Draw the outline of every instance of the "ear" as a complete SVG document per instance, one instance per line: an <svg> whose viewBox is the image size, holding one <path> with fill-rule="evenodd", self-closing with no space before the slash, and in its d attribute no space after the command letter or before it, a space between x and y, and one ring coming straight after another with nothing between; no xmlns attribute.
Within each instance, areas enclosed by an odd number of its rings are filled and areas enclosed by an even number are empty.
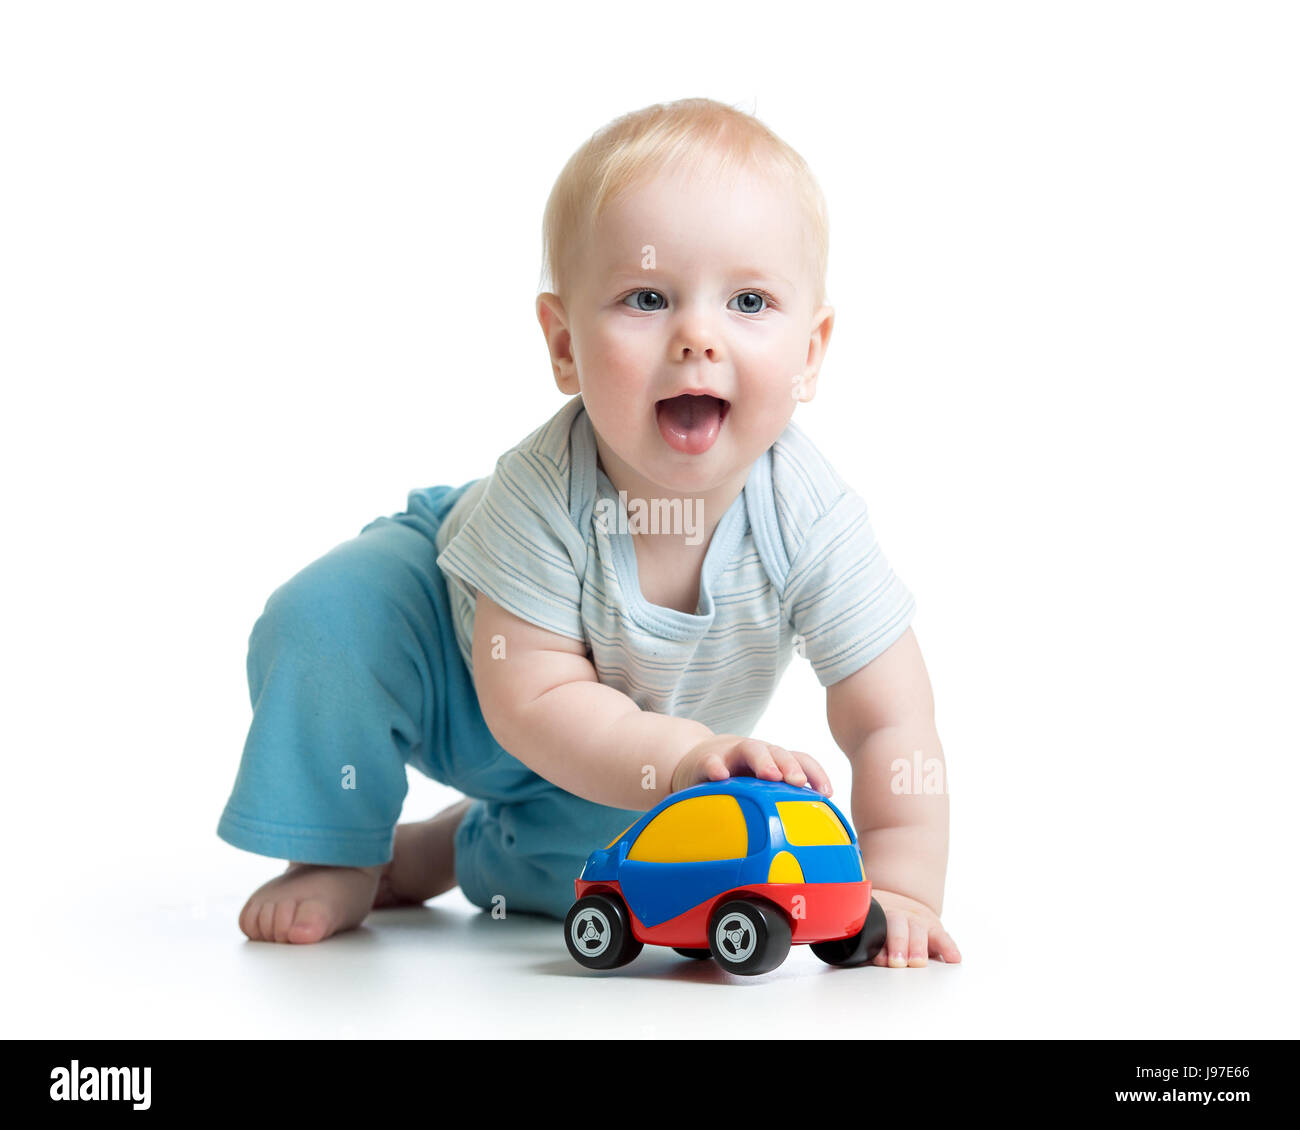
<svg viewBox="0 0 1300 1130"><path fill-rule="evenodd" d="M823 306L814 317L804 369L796 378L796 399L805 402L812 400L815 394L817 379L832 332L834 320L834 309L829 306Z"/></svg>
<svg viewBox="0 0 1300 1130"><path fill-rule="evenodd" d="M546 292L538 295L536 302L536 313L544 335L551 360L555 382L561 392L572 395L580 392L576 363L572 354L571 335L567 326L567 317L562 300L553 293Z"/></svg>

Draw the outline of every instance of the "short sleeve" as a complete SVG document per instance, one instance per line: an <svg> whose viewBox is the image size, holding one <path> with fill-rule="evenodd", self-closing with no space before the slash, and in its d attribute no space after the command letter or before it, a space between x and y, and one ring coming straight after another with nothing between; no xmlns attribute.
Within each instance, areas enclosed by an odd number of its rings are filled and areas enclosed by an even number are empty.
<svg viewBox="0 0 1300 1130"><path fill-rule="evenodd" d="M891 568L873 532L863 499L847 490L811 526L791 563L782 603L796 636L796 651L810 661L822 686L829 686L856 672L894 643L906 631L915 611L915 599Z"/></svg>
<svg viewBox="0 0 1300 1130"><path fill-rule="evenodd" d="M535 451L515 447L500 458L477 503L437 558L438 567L515 615L549 631L573 639L584 640L581 614L582 578L585 566L585 545L568 513L568 474L551 459Z"/></svg>

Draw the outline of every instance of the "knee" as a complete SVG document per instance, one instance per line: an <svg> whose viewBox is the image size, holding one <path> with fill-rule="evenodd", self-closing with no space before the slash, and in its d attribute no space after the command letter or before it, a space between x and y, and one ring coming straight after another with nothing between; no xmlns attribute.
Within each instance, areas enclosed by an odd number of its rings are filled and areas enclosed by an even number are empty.
<svg viewBox="0 0 1300 1130"><path fill-rule="evenodd" d="M411 548L396 544L406 539L366 534L342 544L307 566L273 591L251 631L250 650L301 648L322 659L332 655L392 657L394 646L409 655L418 652L419 635L432 630L434 613L429 585L431 581L418 557L412 559ZM427 564L436 569L432 557Z"/></svg>
<svg viewBox="0 0 1300 1130"><path fill-rule="evenodd" d="M274 590L253 626L249 643L250 655L301 652L323 660L336 653L354 652L358 631L383 611L365 583L315 562Z"/></svg>

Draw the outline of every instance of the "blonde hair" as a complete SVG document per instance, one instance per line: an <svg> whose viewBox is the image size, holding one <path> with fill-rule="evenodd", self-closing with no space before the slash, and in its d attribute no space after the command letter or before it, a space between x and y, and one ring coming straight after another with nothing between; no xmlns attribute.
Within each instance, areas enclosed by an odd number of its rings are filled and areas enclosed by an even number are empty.
<svg viewBox="0 0 1300 1130"><path fill-rule="evenodd" d="M615 119L598 131L570 157L552 188L543 216L543 272L540 287L566 297L573 281L574 256L589 239L600 214L621 193L668 168L681 168L693 174L707 168L725 177L739 170L753 170L789 187L804 216L807 227L817 309L825 302L829 233L828 213L822 191L801 156L751 114L708 98L688 98L665 104L655 104Z"/></svg>

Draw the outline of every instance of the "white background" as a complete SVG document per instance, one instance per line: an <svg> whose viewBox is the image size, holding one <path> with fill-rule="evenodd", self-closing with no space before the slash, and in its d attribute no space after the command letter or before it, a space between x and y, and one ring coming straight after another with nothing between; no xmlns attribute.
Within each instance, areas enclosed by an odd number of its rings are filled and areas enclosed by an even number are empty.
<svg viewBox="0 0 1300 1130"><path fill-rule="evenodd" d="M6 1037L513 1033L927 1036L1295 1036L1296 466L1299 34L1294 6L1268 3L681 4L496 5L471 16L437 4L10 4L0 10L0 373L5 534L3 630ZM560 407L533 308L545 195L571 151L608 119L651 102L705 94L754 112L805 155L831 206L830 298L838 318L816 399L796 417L868 503L886 554L919 600L915 628L930 669L950 774L953 837L943 918L966 960L919 970L830 971L801 949L770 977L745 981L650 950L620 974L595 978L567 958L556 922L478 915L457 892L311 948L246 942L235 922L244 898L283 864L233 849L214 835L251 718L243 664L249 630L273 587L423 485L466 482ZM803 664L793 667L757 734L823 755L847 804L848 774L824 724L824 694ZM415 775L405 815L424 817L451 794Z"/></svg>

